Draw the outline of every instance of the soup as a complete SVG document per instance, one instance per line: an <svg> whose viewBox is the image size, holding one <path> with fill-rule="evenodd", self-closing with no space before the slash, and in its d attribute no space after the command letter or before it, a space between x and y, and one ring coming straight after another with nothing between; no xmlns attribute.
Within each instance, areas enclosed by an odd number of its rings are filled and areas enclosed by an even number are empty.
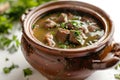
<svg viewBox="0 0 120 80"><path fill-rule="evenodd" d="M32 29L33 29L33 34L38 40L46 45L51 46L49 47L65 48L63 49L78 48L85 47L93 44L97 42L104 34L104 29L102 25L98 20L93 18L92 16L88 15L84 14L86 15L78 15L68 12L70 13L61 12L57 12L59 13L52 13L48 15L46 15L39 19L37 21L34 25Z"/></svg>

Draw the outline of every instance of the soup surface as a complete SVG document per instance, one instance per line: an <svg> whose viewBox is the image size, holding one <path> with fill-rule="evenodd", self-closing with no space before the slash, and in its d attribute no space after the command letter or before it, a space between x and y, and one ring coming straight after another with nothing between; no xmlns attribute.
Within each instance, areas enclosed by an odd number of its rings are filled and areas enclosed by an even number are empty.
<svg viewBox="0 0 120 80"><path fill-rule="evenodd" d="M104 34L104 30L102 24L101 26L99 22L92 17L91 16L83 15L82 16L73 14L71 13L54 13L50 14L39 19L34 25L32 29L33 29L33 35L40 41L46 45L51 46L49 47L65 48L63 49L78 48L88 46L93 44L99 40Z"/></svg>

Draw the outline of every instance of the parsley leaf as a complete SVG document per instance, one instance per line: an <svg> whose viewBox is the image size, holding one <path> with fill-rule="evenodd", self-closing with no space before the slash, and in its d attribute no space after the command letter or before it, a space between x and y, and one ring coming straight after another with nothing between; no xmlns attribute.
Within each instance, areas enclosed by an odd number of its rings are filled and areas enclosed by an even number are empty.
<svg viewBox="0 0 120 80"><path fill-rule="evenodd" d="M115 79L116 79L120 80L120 74L114 74Z"/></svg>
<svg viewBox="0 0 120 80"><path fill-rule="evenodd" d="M24 74L25 78L27 76L32 75L32 70L29 68L25 68L27 69L23 69Z"/></svg>
<svg viewBox="0 0 120 80"><path fill-rule="evenodd" d="M3 68L3 72L6 74L10 73L12 70L19 67L18 65L13 64L9 67L5 67Z"/></svg>
<svg viewBox="0 0 120 80"><path fill-rule="evenodd" d="M9 30L11 30L13 25L11 24L10 20L7 19L7 16L3 16L5 15L1 16L0 14L0 34L5 33L9 33Z"/></svg>
<svg viewBox="0 0 120 80"><path fill-rule="evenodd" d="M16 35L13 35L12 39L9 38L3 35L0 35L0 49L6 50L5 49L9 51L11 53L12 53L16 52L20 44L19 40L18 40Z"/></svg>
<svg viewBox="0 0 120 80"><path fill-rule="evenodd" d="M75 36L80 36L81 33L80 30L76 30L74 33Z"/></svg>
<svg viewBox="0 0 120 80"><path fill-rule="evenodd" d="M120 74L114 74L115 79L116 79L120 80ZM120 69L120 64L119 64L115 66L116 71L117 70Z"/></svg>
<svg viewBox="0 0 120 80"><path fill-rule="evenodd" d="M61 28L66 29L66 23L64 22L60 24Z"/></svg>
<svg viewBox="0 0 120 80"><path fill-rule="evenodd" d="M70 24L71 22L73 26L78 29L84 24L78 20L69 20Z"/></svg>
<svg viewBox="0 0 120 80"><path fill-rule="evenodd" d="M59 44L59 47L65 49L69 48L68 47L67 45L63 44Z"/></svg>

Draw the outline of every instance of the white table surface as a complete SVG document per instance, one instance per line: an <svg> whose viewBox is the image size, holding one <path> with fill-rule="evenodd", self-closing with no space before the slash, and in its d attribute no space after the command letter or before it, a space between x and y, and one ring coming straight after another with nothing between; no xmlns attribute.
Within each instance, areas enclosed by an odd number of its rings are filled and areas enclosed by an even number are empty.
<svg viewBox="0 0 120 80"><path fill-rule="evenodd" d="M25 78L22 70L29 67L33 71L33 75L32 75L28 77L29 79L30 80L48 80L37 71L29 65L25 59L22 53L20 47L19 49L16 53L12 54L10 54L6 51L4 51L0 50L0 80L27 80L27 78ZM110 17L114 23L115 29L114 38L116 42L120 42L120 1L118 0L81 0L81 1L90 3L99 7L109 14ZM120 73L120 70L115 70L114 67L106 70L101 70L97 71L91 75L91 76L84 80L117 80L114 78L114 74L119 73ZM19 66L19 68L17 69L12 70L11 73L7 74L4 74L3 71L3 67L8 66L10 66L12 63L20 65ZM14 33L16 34L20 37L18 38L21 38L21 34L20 36L21 33ZM9 58L9 62L8 60L6 63L5 58Z"/></svg>

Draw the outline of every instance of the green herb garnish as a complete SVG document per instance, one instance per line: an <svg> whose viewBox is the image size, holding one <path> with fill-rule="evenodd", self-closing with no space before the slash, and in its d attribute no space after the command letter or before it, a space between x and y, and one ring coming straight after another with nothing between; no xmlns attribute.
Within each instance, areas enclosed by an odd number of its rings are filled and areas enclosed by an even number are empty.
<svg viewBox="0 0 120 80"><path fill-rule="evenodd" d="M53 35L55 35L57 33L54 31L49 32Z"/></svg>
<svg viewBox="0 0 120 80"><path fill-rule="evenodd" d="M59 47L65 49L69 48L68 47L68 46L64 44L60 44Z"/></svg>
<svg viewBox="0 0 120 80"><path fill-rule="evenodd" d="M35 27L34 23L32 26L32 29L36 28Z"/></svg>
<svg viewBox="0 0 120 80"><path fill-rule="evenodd" d="M13 24L11 24L10 20L8 20L7 16L2 15L4 16L0 15L0 34L6 33L10 33L9 32L10 29L11 31Z"/></svg>
<svg viewBox="0 0 120 80"><path fill-rule="evenodd" d="M114 74L115 79L116 79L120 80L120 74ZM120 64L119 64L115 66L115 68L117 71L120 67Z"/></svg>
<svg viewBox="0 0 120 80"><path fill-rule="evenodd" d="M6 50L4 49L6 49L11 53L12 53L16 52L20 44L19 39L18 41L17 36L13 35L12 39L9 38L3 35L0 35L0 43L1 41L0 45L0 49Z"/></svg>
<svg viewBox="0 0 120 80"><path fill-rule="evenodd" d="M119 64L115 66L115 68L117 71L120 67L120 64Z"/></svg>
<svg viewBox="0 0 120 80"><path fill-rule="evenodd" d="M116 79L120 80L120 74L114 74L115 79Z"/></svg>
<svg viewBox="0 0 120 80"><path fill-rule="evenodd" d="M78 29L84 24L78 20L69 20L70 24L71 22L73 26Z"/></svg>
<svg viewBox="0 0 120 80"><path fill-rule="evenodd" d="M80 30L76 30L74 33L74 36L77 36L75 37L80 36L81 33Z"/></svg>
<svg viewBox="0 0 120 80"><path fill-rule="evenodd" d="M66 29L66 22L65 24L64 22L60 24L61 28Z"/></svg>
<svg viewBox="0 0 120 80"><path fill-rule="evenodd" d="M5 67L3 68L3 72L6 74L10 73L12 70L19 67L18 65L13 64L9 67Z"/></svg>
<svg viewBox="0 0 120 80"><path fill-rule="evenodd" d="M32 75L32 70L29 68L25 68L27 69L23 69L24 75L25 77L28 76Z"/></svg>

